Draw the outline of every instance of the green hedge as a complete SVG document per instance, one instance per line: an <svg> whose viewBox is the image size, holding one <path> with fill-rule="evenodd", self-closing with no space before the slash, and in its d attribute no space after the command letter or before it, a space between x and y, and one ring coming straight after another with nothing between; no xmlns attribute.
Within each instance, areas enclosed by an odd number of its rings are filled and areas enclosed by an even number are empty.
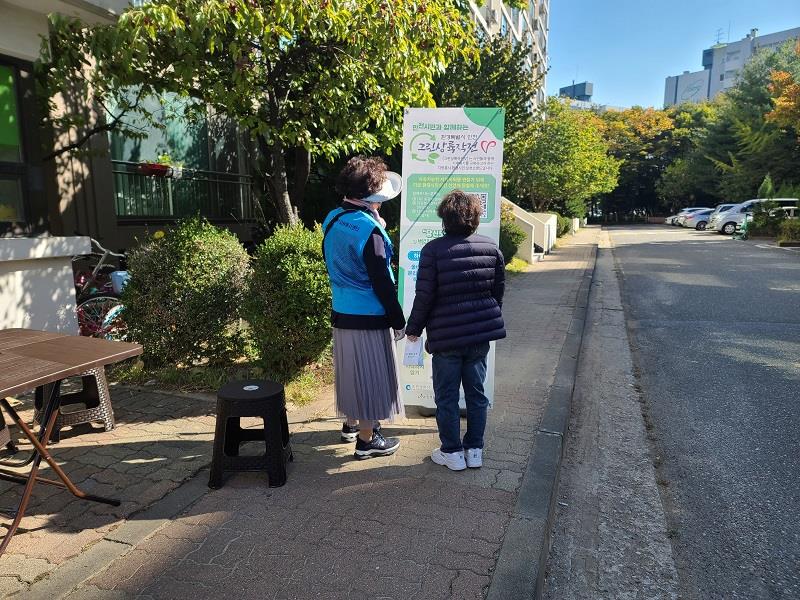
<svg viewBox="0 0 800 600"><path fill-rule="evenodd" d="M251 271L249 257L235 235L197 217L178 224L159 239L149 241L130 252L128 263L130 279L123 292L124 315L130 339L144 345L143 359L148 366L155 367L180 363L188 364L205 359L213 363L222 363L240 357L244 349L244 338L241 318L241 308Z"/></svg>
<svg viewBox="0 0 800 600"><path fill-rule="evenodd" d="M269 374L287 382L306 365L317 360L331 341L330 316L331 295L327 273L322 254L322 231L318 225L313 231L301 226L282 226L257 249L254 265L254 272L246 305L246 314L262 361Z"/></svg>
<svg viewBox="0 0 800 600"><path fill-rule="evenodd" d="M779 208L777 203L771 202L766 202L762 203L758 203L754 210L753 218L748 228L748 234L751 236L763 236L774 237L779 234L782 222L785 220L785 213Z"/></svg>
<svg viewBox="0 0 800 600"><path fill-rule="evenodd" d="M787 241L800 242L800 219L787 219L780 224L779 241Z"/></svg>
<svg viewBox="0 0 800 600"><path fill-rule="evenodd" d="M526 237L524 231L514 222L501 221L499 240L499 246L504 258L505 264L508 264L514 257L520 245Z"/></svg>
<svg viewBox="0 0 800 600"><path fill-rule="evenodd" d="M562 237L572 231L572 218L563 216L557 213L553 213L557 216L557 237Z"/></svg>

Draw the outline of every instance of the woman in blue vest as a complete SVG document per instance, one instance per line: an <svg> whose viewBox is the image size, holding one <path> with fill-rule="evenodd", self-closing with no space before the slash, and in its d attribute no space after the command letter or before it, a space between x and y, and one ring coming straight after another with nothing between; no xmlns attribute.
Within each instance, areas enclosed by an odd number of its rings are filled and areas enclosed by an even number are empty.
<svg viewBox="0 0 800 600"><path fill-rule="evenodd" d="M393 454L400 447L398 438L386 438L381 434L380 421L402 415L403 409L398 389L394 343L404 336L405 319L397 297L394 275L391 268L392 246L385 229L385 221L377 214L381 204L399 195L402 181L398 174L388 171L384 162L380 158L359 156L351 159L345 166L338 177L336 188L343 197L342 204L328 214L323 224L324 237L323 251L332 289L332 316L336 406L338 415L346 419L341 432L342 441L356 441L354 458L360 459Z"/></svg>

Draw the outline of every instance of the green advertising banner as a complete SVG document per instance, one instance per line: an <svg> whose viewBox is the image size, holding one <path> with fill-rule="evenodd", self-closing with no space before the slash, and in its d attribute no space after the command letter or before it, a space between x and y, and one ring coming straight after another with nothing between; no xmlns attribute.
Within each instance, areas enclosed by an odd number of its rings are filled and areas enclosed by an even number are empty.
<svg viewBox="0 0 800 600"><path fill-rule="evenodd" d="M429 241L443 235L437 209L442 198L452 190L457 189L479 195L484 209L478 232L498 241L500 225L500 207L504 134L504 110L500 108L457 108L415 109L406 109L404 121L403 190L401 211L399 261L400 267L399 297L407 317L413 305L418 264L422 247ZM420 366L399 365L401 392L405 404L435 408L429 355ZM488 359L486 393L492 401L494 385L494 348L493 344Z"/></svg>

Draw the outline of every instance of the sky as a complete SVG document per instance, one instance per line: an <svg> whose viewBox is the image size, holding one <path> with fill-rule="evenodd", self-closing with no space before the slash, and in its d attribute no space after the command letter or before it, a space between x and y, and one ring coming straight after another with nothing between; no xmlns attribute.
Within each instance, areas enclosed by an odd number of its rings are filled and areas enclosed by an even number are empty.
<svg viewBox="0 0 800 600"><path fill-rule="evenodd" d="M702 51L716 43L719 29L722 42L741 40L753 27L763 34L800 27L800 0L550 0L550 27L548 45L550 70L546 82L548 94L556 96L560 87L588 80L594 84L593 102L626 107L635 105L663 107L665 77L687 71L701 70Z"/></svg>

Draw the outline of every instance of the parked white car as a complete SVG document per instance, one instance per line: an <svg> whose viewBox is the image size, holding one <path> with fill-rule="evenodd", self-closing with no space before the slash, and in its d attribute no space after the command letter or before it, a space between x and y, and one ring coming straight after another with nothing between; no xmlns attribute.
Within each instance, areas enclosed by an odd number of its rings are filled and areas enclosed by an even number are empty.
<svg viewBox="0 0 800 600"><path fill-rule="evenodd" d="M755 206L760 203L769 202L775 203L782 208L791 208L797 206L798 199L794 198L779 198L775 199L754 199L735 205L725 212L718 213L712 216L707 225L706 230L715 231L728 235L732 235L743 224L745 219L748 214L752 214Z"/></svg>

